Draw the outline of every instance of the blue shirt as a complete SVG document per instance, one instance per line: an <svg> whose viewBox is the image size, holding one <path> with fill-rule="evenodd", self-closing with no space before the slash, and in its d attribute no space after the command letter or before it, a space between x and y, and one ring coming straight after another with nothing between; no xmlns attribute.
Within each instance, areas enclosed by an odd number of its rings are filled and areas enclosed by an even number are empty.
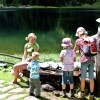
<svg viewBox="0 0 100 100"><path fill-rule="evenodd" d="M39 62L34 60L33 60L28 64L27 68L30 72L30 78L35 79L39 79L40 77L39 73L36 71L40 70Z"/></svg>

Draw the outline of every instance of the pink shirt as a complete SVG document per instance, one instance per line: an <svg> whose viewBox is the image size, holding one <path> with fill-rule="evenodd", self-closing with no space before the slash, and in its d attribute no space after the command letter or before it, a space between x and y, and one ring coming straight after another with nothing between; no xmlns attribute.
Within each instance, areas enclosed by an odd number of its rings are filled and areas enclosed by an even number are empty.
<svg viewBox="0 0 100 100"><path fill-rule="evenodd" d="M75 43L78 47L79 45L79 49L81 56L80 60L82 64L82 62L90 61L94 61L94 57L92 56L93 57L85 56L83 50L82 49L83 43L83 39L81 38L82 39L77 39Z"/></svg>
<svg viewBox="0 0 100 100"><path fill-rule="evenodd" d="M66 50L62 50L60 54L60 57L63 57L62 66L62 70L67 71L73 71L74 67L74 60L75 54L74 50L70 49L71 50L68 49L64 49Z"/></svg>

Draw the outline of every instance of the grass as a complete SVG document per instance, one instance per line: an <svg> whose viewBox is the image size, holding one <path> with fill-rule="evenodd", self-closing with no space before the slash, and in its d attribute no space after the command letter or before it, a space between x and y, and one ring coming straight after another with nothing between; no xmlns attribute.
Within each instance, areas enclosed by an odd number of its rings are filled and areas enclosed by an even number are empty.
<svg viewBox="0 0 100 100"><path fill-rule="evenodd" d="M0 67L0 80L4 80L5 81L4 86L7 86L6 82L7 83L8 83L12 81L13 79L13 77L11 73L10 72L11 68L12 70L12 65L8 65L8 69L7 67L6 71L3 72L1 71L5 69L2 67ZM52 61L59 62L59 54L48 54L42 53L40 56L40 61L43 62L48 61ZM12 62L17 63L15 62L21 61L14 58L7 57L6 56L6 61L10 62L8 61ZM14 87L12 88L21 88L21 87L17 85L13 85ZM50 96L55 98L54 94L53 96L52 93L48 94L47 92L46 95L50 95ZM65 98L59 97L59 99L57 100L68 100ZM25 89L21 92L24 93L29 94L26 92L26 88L23 88ZM21 82L21 84L25 86L26 84ZM100 100L100 98L94 97L97 99L95 100ZM4 59L5 59L5 57L3 58L2 55L0 59ZM23 55L17 55L15 56L20 56L20 57ZM23 100L23 98L19 99L17 100ZM9 94L12 95L14 95L14 93ZM25 80L28 80L26 77ZM88 99L88 96L85 97ZM77 89L79 89L78 87ZM4 100L6 100L5 98ZM77 94L76 95L77 97Z"/></svg>
<svg viewBox="0 0 100 100"><path fill-rule="evenodd" d="M46 33L40 32L35 32L37 36L37 41L35 41L39 44L40 48L40 53L50 53L48 54L53 53L59 53L62 48L61 46L61 42L64 37L69 37L71 38L73 43L74 43L74 36L73 36L69 34L65 33L64 29L60 28L62 27L57 27L57 28L49 32L44 32ZM0 52L2 52L11 54L15 55L13 54L19 54L23 53L24 47L24 45L27 41L26 42L25 37L28 35L25 33L30 33L28 32L24 32L20 31L20 32L15 31L5 32L7 31L2 31L0 35L0 45L1 47Z"/></svg>

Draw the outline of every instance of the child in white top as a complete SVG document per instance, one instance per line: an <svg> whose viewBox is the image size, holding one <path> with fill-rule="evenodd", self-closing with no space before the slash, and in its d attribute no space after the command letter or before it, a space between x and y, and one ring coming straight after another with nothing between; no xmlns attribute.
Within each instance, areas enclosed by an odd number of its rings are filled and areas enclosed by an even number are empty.
<svg viewBox="0 0 100 100"><path fill-rule="evenodd" d="M73 98L74 96L75 98L73 89L74 87L73 73L74 67L74 63L76 60L75 53L73 49L72 50L72 46L71 39L69 38L64 38L62 41L61 47L62 45L64 49L62 50L61 51L60 56L60 60L62 63L62 96L65 97L66 95L66 86L67 80L69 80L70 86L70 97Z"/></svg>

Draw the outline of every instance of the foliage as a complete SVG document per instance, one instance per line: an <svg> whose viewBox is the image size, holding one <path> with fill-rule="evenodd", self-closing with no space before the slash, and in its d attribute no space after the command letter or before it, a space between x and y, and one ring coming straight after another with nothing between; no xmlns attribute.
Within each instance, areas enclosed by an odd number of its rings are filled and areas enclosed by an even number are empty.
<svg viewBox="0 0 100 100"><path fill-rule="evenodd" d="M76 6L80 6L85 3L88 4L92 5L93 4L98 1L100 0L0 0L0 2L1 2L5 5L9 6L10 5L15 5L15 6L20 4L23 5L37 5L50 6L64 6L71 5Z"/></svg>

